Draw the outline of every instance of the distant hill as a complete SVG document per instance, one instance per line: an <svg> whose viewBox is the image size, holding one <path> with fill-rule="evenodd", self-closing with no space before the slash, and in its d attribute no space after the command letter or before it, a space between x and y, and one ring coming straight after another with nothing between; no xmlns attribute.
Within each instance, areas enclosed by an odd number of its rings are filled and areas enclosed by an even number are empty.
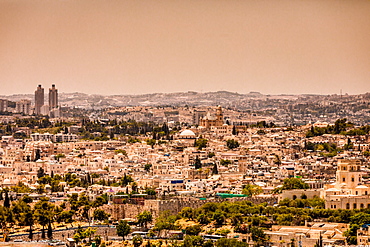
<svg viewBox="0 0 370 247"><path fill-rule="evenodd" d="M236 107L241 107L250 101L263 100L293 100L303 99L307 100L312 99L318 100L319 99L338 98L338 95L316 95L312 94L290 95L286 94L276 95L265 95L259 92L250 92L246 94L242 94L235 92L224 91L210 92L197 92L190 91L186 92L162 93L157 93L137 95L108 95L88 94L76 92L72 93L59 93L59 102L62 106L66 106L90 109L98 109L112 107L147 105L159 106L164 105L169 105L176 106L180 105L199 106L210 106L221 105L225 107L233 106ZM34 94L17 94L16 95L4 96L0 96L0 99L7 99L13 101L17 101L23 99L28 99L34 102ZM370 94L368 93L361 96L363 98L368 98ZM45 94L45 102L49 102L47 100L47 94ZM258 103L255 107L258 108ZM346 97L351 97L347 95Z"/></svg>

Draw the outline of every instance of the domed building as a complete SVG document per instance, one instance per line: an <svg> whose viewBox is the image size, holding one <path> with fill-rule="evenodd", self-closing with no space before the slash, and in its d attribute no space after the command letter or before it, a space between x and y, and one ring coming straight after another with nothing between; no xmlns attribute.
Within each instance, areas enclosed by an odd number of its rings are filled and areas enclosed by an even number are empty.
<svg viewBox="0 0 370 247"><path fill-rule="evenodd" d="M191 130L187 129L183 131L179 134L178 139L195 139L196 137L195 133Z"/></svg>
<svg viewBox="0 0 370 247"><path fill-rule="evenodd" d="M206 116L205 116L199 120L199 125L205 127L205 128L209 128L213 126L221 126L224 124L223 117L222 107L220 106L218 106L216 110L216 115L214 116L213 117L209 111Z"/></svg>
<svg viewBox="0 0 370 247"><path fill-rule="evenodd" d="M330 209L359 209L370 208L370 188L363 184L361 166L362 164L360 160L352 159L354 160L339 160L338 165L338 169L336 173L336 182L331 184L327 184L322 192L322 196L325 200L325 208Z"/></svg>
<svg viewBox="0 0 370 247"><path fill-rule="evenodd" d="M4 179L2 183L2 187L5 188L3 187L8 187L15 186L15 182L13 182L9 179Z"/></svg>
<svg viewBox="0 0 370 247"><path fill-rule="evenodd" d="M184 130L178 134L174 136L174 138L175 140L176 138L178 147L183 147L181 148L188 147L194 146L194 143L196 139L196 135L193 131L189 129L186 129Z"/></svg>

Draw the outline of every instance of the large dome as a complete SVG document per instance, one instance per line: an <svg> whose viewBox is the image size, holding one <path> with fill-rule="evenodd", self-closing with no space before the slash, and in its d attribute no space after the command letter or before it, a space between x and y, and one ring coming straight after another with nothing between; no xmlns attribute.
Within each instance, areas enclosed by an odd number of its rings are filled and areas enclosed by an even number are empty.
<svg viewBox="0 0 370 247"><path fill-rule="evenodd" d="M180 133L180 136L194 136L195 138L195 133L192 131L187 129L183 131Z"/></svg>

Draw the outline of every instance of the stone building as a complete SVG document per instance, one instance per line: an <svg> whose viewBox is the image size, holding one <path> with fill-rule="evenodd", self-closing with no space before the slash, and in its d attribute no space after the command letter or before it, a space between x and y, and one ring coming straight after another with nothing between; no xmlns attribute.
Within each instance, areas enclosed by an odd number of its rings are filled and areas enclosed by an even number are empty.
<svg viewBox="0 0 370 247"><path fill-rule="evenodd" d="M364 185L362 180L361 161L356 159L351 160L339 160L338 164L338 168L336 174L336 182L331 184L325 185L324 189L322 192L322 196L325 200L325 208L330 209L353 209L370 208L370 189L368 186Z"/></svg>
<svg viewBox="0 0 370 247"><path fill-rule="evenodd" d="M214 116L213 117L209 111L204 117L199 120L199 125L206 128L209 128L213 126L221 126L224 124L223 117L222 107L220 106L218 106L216 110L216 115Z"/></svg>

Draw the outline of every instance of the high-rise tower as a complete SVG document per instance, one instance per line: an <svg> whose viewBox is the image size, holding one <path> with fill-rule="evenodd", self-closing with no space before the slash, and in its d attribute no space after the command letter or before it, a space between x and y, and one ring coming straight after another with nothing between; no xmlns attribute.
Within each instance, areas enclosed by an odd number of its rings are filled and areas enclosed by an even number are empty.
<svg viewBox="0 0 370 247"><path fill-rule="evenodd" d="M40 87L42 86L40 85L39 84L35 92L35 113L36 115L40 115L41 113L41 108L44 104L44 88Z"/></svg>
<svg viewBox="0 0 370 247"><path fill-rule="evenodd" d="M58 90L56 89L54 84L53 83L52 88L49 89L49 106L50 110L57 108L58 104Z"/></svg>

